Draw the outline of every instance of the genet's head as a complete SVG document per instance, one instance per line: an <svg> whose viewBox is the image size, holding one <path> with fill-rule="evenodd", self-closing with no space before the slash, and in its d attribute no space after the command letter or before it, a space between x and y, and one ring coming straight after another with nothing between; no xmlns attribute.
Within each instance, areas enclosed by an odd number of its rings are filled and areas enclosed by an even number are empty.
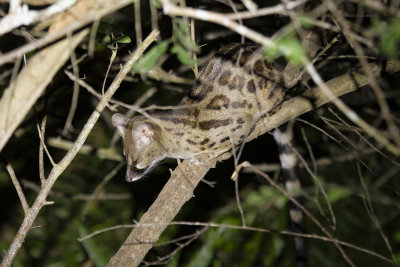
<svg viewBox="0 0 400 267"><path fill-rule="evenodd" d="M116 113L112 117L112 123L122 137L124 145L124 152L127 162L127 166L126 181L131 182L135 181L141 178L153 167L166 156L165 150L160 142L160 127L141 116L131 119L121 114Z"/></svg>

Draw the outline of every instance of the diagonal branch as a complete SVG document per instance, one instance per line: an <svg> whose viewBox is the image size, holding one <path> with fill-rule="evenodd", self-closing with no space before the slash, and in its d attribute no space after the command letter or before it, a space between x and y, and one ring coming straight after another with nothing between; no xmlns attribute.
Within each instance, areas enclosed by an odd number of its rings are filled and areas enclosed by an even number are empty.
<svg viewBox="0 0 400 267"><path fill-rule="evenodd" d="M203 165L195 165L186 160L173 171L168 181L152 205L139 221L138 225L152 224L154 226L146 227L137 227L133 229L128 237L117 253L111 259L108 266L138 266L160 236L167 226L173 219L185 203L193 196L193 192L197 185L211 168L215 166L216 162L229 158L232 154L228 153ZM317 87L308 91L302 96L293 98L283 103L281 107L275 114L261 119L252 133L249 137L248 141L252 140L265 133L311 110L315 107L319 107L329 102L330 98L326 96L322 90ZM368 84L368 79L365 75L355 72L343 75L326 82L326 84L335 96L340 96L356 90L359 88ZM400 70L400 62L394 61L388 63L385 71L392 73ZM308 99L314 99L313 105Z"/></svg>

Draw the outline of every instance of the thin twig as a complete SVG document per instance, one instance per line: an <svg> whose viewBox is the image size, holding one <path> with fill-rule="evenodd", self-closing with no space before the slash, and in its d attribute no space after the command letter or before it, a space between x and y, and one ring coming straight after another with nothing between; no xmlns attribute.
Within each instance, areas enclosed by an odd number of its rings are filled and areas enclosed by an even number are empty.
<svg viewBox="0 0 400 267"><path fill-rule="evenodd" d="M72 123L78 103L79 93L79 83L75 80L74 79L73 86L73 91L70 109L68 113L67 117L62 133L63 136L68 136L69 132L74 130ZM79 77L79 67L77 61L76 56L74 51L70 51L71 59L71 63L73 71L75 77ZM68 34L68 38L70 38L70 34Z"/></svg>
<svg viewBox="0 0 400 267"><path fill-rule="evenodd" d="M6 168L10 176L16 190L26 216L29 210L29 206L26 199L22 189L18 180L12 167L10 163L7 163Z"/></svg>
<svg viewBox="0 0 400 267"><path fill-rule="evenodd" d="M42 121L40 131L40 136L42 137L41 139L40 137L39 156L39 174L41 182L41 184L44 184L45 180L46 180L44 166L44 142L42 142L42 138L43 138L44 140L45 134L45 129L47 119L47 115L45 115Z"/></svg>
<svg viewBox="0 0 400 267"><path fill-rule="evenodd" d="M142 32L141 17L141 7L140 0L134 0L134 10L135 26L135 30L136 44L139 45L143 38Z"/></svg>
<svg viewBox="0 0 400 267"><path fill-rule="evenodd" d="M235 20L240 19L249 19L261 16L273 15L274 14L286 15L288 10L291 10L309 1L307 0L300 0L296 1L287 2L284 4L279 4L271 7L261 8L254 11L246 11L230 14L228 14L224 15L231 19Z"/></svg>
<svg viewBox="0 0 400 267"><path fill-rule="evenodd" d="M52 157L48 150L44 140L44 136L42 136L42 132L38 124L37 127L37 128L41 144L44 148L47 155L53 167L57 166L56 165L56 163L54 162Z"/></svg>

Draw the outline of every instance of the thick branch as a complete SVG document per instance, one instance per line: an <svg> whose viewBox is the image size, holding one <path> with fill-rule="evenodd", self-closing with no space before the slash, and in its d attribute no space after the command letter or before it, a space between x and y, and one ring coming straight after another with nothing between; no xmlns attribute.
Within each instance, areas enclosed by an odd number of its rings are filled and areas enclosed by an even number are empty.
<svg viewBox="0 0 400 267"><path fill-rule="evenodd" d="M171 177L152 205L140 220L139 225L143 225L150 224L155 226L145 227L136 227L130 234L127 239L117 253L111 259L108 266L138 266L152 246L159 238L166 227L173 219L185 203L193 196L193 192L197 185L203 178L208 171L215 165L216 160L203 165L195 165L186 160L171 173ZM309 99L313 97L315 107L319 107L330 101L327 97L318 87L308 91L302 96L296 97L284 102L279 110L271 116L263 118L257 125L255 129L249 137L249 141L313 109L313 107ZM331 80L326 83L334 94L338 97L353 91L367 84L368 80L366 76L355 72L354 73L346 74ZM400 70L400 62L389 62L386 71L392 73ZM220 161L230 158L231 154L221 155L217 160Z"/></svg>

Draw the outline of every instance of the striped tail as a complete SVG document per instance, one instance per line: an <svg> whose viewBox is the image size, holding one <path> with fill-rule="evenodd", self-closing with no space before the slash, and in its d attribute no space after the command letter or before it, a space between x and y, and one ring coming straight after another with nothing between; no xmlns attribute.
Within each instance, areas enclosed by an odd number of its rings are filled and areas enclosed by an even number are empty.
<svg viewBox="0 0 400 267"><path fill-rule="evenodd" d="M278 145L282 170L286 189L290 195L301 204L303 204L303 198L301 194L301 185L299 180L296 175L297 161L297 157L293 149L294 147L292 125L287 124L274 131L274 138ZM294 203L290 202L289 204L289 208L291 224L291 231L298 233L305 233L305 228L304 215L301 209L298 208ZM305 238L296 236L294 237L295 247L296 267L303 267L307 266L307 258Z"/></svg>

